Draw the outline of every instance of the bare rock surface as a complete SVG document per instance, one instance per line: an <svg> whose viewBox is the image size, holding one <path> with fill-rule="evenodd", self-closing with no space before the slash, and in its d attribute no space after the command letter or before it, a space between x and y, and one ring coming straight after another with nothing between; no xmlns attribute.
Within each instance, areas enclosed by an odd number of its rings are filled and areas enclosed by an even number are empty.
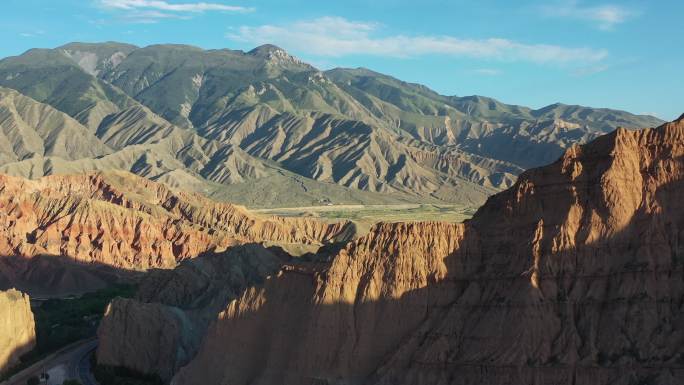
<svg viewBox="0 0 684 385"><path fill-rule="evenodd" d="M240 244L265 242L287 244L321 245L347 239L353 235L353 227L347 222L328 224L309 219L270 218L258 216L239 206L212 201L200 195L172 190L164 185L123 172L82 174L70 176L53 176L32 180L0 175L0 256L0 284L10 285L20 281L33 271L42 274L41 281L55 281L57 292L62 278L74 275L70 272L58 277L45 276L45 269L32 269L37 257L46 255L65 260L73 265L110 267L123 271L136 271L154 268L174 268L180 261L206 253L217 253Z"/></svg>
<svg viewBox="0 0 684 385"><path fill-rule="evenodd" d="M116 299L109 304L98 331L99 342L97 356L99 365L122 366L144 373L155 374L166 380L195 356L208 325L228 302L240 296L246 288L262 282L268 276L276 272L287 258L255 244L234 247L221 254L202 256L184 261L174 270L154 270L141 283L135 299Z"/></svg>
<svg viewBox="0 0 684 385"><path fill-rule="evenodd" d="M99 342L97 354L99 365L122 366L146 373L155 373L164 378L170 377L179 361L187 360L186 353L191 347L194 332L192 322L178 309L157 303L143 303L130 299L116 298L107 307L98 334Z"/></svg>
<svg viewBox="0 0 684 385"><path fill-rule="evenodd" d="M19 363L19 358L34 347L36 338L34 318L31 309L28 295L22 293L13 289L6 291L0 291L0 374Z"/></svg>
<svg viewBox="0 0 684 385"><path fill-rule="evenodd" d="M684 382L684 200L684 118L651 130L631 131L620 129L583 146L573 146L556 163L523 173L513 187L490 198L470 222L454 225L434 223L380 224L338 253L329 263L287 264L281 271L229 303L210 326L197 356L174 377L172 384L492 384L497 385L520 384L671 384Z"/></svg>

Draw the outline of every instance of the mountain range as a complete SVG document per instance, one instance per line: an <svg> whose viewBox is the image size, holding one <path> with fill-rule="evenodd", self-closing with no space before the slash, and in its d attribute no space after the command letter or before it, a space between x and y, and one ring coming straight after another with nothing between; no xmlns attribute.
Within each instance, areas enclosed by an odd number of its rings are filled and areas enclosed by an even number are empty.
<svg viewBox="0 0 684 385"><path fill-rule="evenodd" d="M524 169L551 162L574 143L583 143L619 127L634 128L661 125L660 119L621 111L555 104L536 110L479 96L443 96L424 86L405 82L364 68L321 71L273 45L260 46L248 52L224 49L209 50L183 45L155 45L142 48L127 44L109 43L72 43L53 49L32 49L21 55L0 60L0 173L31 178L88 171L125 170L174 187L253 207L300 206L334 203L446 202L479 205L491 194L511 186Z"/></svg>
<svg viewBox="0 0 684 385"><path fill-rule="evenodd" d="M123 372L145 383L202 384L548 385L675 384L684 380L683 206L680 199L684 180L684 116L671 123L618 111L557 104L535 110L478 96L450 97L361 68L320 71L271 45L244 52L169 45L140 48L119 43L89 44L72 43L55 49L36 49L0 62L0 290L15 287L37 298L77 295L122 282L135 285L133 298L114 298L93 321L98 324L93 363L114 380ZM266 216L229 201L256 207L339 203L452 202L475 205L487 201L464 223L418 222L377 223L361 232L354 222ZM9 349L0 359L0 373L25 362L23 354L40 345L44 326L32 314L29 297L14 290L0 292L0 339ZM90 351L67 365L79 367Z"/></svg>

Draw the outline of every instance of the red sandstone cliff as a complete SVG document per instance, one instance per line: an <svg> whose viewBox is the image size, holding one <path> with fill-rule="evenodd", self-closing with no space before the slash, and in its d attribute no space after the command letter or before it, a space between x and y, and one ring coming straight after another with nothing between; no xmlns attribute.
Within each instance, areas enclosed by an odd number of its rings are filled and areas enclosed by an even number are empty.
<svg viewBox="0 0 684 385"><path fill-rule="evenodd" d="M347 239L353 235L353 227L347 222L328 224L309 219L268 218L253 215L242 207L212 201L199 195L175 191L161 184L123 172L112 172L65 176L51 176L32 181L0 174L0 287L11 287L16 285L49 293L90 290L102 286L107 279L90 271L84 271L83 267L112 267L121 270L142 270L155 267L173 268L179 261L206 253L220 252L231 246L266 241L270 243L320 245Z"/></svg>
<svg viewBox="0 0 684 385"><path fill-rule="evenodd" d="M33 269L28 265L34 256L41 255L63 256L70 261L134 270L156 267L171 268L181 260L194 257L206 252L218 252L234 245L257 242L292 243L318 245L351 237L351 226L347 223L328 224L306 219L263 218L253 215L243 208L229 204L215 202L198 195L174 191L163 185L127 173L118 172L105 174L98 173L69 176L49 176L35 181L0 175L0 255L4 257L22 257L11 261L0 257L0 282L13 283Z"/></svg>
<svg viewBox="0 0 684 385"><path fill-rule="evenodd" d="M176 375L172 384L495 384L684 384L684 119L656 128L633 132L620 129L583 146L573 147L554 164L524 173L512 188L489 199L470 222L459 225L429 223L407 224L379 224L367 235L348 245L328 265L294 266L249 289L224 309L210 328L196 358Z"/></svg>

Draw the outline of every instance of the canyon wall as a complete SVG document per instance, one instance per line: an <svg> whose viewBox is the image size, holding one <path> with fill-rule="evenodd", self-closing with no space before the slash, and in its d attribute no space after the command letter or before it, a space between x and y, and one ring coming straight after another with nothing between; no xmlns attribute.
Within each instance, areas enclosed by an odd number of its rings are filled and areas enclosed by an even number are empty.
<svg viewBox="0 0 684 385"><path fill-rule="evenodd" d="M31 309L28 295L22 293L16 290L10 290L6 291L0 291L0 375L4 372L19 363L19 358L24 354L30 351L35 345L35 338L36 340L34 318Z"/></svg>
<svg viewBox="0 0 684 385"><path fill-rule="evenodd" d="M684 382L684 199L684 118L657 128L633 132L620 129L583 146L574 146L554 164L525 172L511 189L490 198L470 221L456 225L429 223L379 224L366 236L351 243L327 264L293 264L229 303L208 330L197 356L174 377L172 384L468 384L598 384L670 384Z"/></svg>
<svg viewBox="0 0 684 385"><path fill-rule="evenodd" d="M98 331L99 343L97 353L98 365L123 366L143 373L154 374L168 381L178 369L189 362L196 354L208 325L228 302L238 297L248 287L261 283L268 276L277 272L289 256L256 244L234 246L223 253L202 256L184 261L173 270L156 270L149 273L141 283L134 299L116 299L108 305Z"/></svg>

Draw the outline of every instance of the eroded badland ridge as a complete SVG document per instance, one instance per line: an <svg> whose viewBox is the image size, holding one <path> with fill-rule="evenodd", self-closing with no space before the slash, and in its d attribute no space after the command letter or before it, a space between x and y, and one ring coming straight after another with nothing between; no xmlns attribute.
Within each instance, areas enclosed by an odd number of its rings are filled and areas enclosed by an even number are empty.
<svg viewBox="0 0 684 385"><path fill-rule="evenodd" d="M671 384L684 380L682 340L684 336L684 273L681 241L684 215L681 195L684 179L684 118L653 129L630 131L621 129L581 146L573 146L554 164L523 173L513 187L490 198L471 220L459 225L425 222L380 224L327 260L290 262L276 269L267 256L259 258L262 274L251 274L257 284L237 280L236 290L222 296L226 306L210 305L213 317L200 344L191 342L196 355L174 374L172 384L300 384L304 383L355 384L630 384L634 383ZM180 299L201 281L193 268L187 266L162 279L153 280L135 302L113 302L99 334L108 337L99 349L113 359L108 364L124 363L154 372L153 365L116 361L117 354L131 348L126 339L107 336L138 313L130 308L209 309ZM178 344L168 349L155 340L134 348L177 352ZM182 326L166 331L177 340L196 338L182 333ZM162 375L168 379L176 368L166 366ZM183 317L175 315L175 325L182 325ZM159 282L185 282L174 287ZM165 331L165 322L152 324Z"/></svg>
<svg viewBox="0 0 684 385"><path fill-rule="evenodd" d="M268 242L281 245L296 244L318 246L348 239L354 234L353 225L343 222L329 224L303 218L267 218L254 215L239 206L211 201L198 194L175 191L164 185L124 172L82 174L73 176L53 176L32 180L2 175L0 191L0 254L4 256L0 261L0 281L5 285L25 283L28 288L33 284L45 284L55 291L78 291L98 282L97 278L76 268L68 270L60 260L66 258L77 267L96 265L124 270L142 270L152 268L172 268L180 261L206 253L217 253L239 244Z"/></svg>
<svg viewBox="0 0 684 385"><path fill-rule="evenodd" d="M45 269L29 264L43 254L69 255L74 260L133 269L180 266L153 272L142 281L136 298L111 302L100 328L99 362L156 374L176 384L209 383L407 383L507 384L512 378L521 383L626 383L643 380L665 384L681 380L682 297L684 290L680 241L682 210L679 197L683 177L684 119L653 129L630 131L621 129L582 146L574 146L554 164L524 172L513 187L490 198L471 220L461 224L424 222L377 224L367 235L350 242L342 249L297 260L281 250L258 245L264 241L321 245L350 239L348 224L328 224L302 219L259 218L239 207L210 201L197 194L177 192L163 185L125 173L55 176L32 180L3 176L4 248L26 265L11 263L2 266L6 278L44 276ZM108 234L120 234L111 242Z"/></svg>

